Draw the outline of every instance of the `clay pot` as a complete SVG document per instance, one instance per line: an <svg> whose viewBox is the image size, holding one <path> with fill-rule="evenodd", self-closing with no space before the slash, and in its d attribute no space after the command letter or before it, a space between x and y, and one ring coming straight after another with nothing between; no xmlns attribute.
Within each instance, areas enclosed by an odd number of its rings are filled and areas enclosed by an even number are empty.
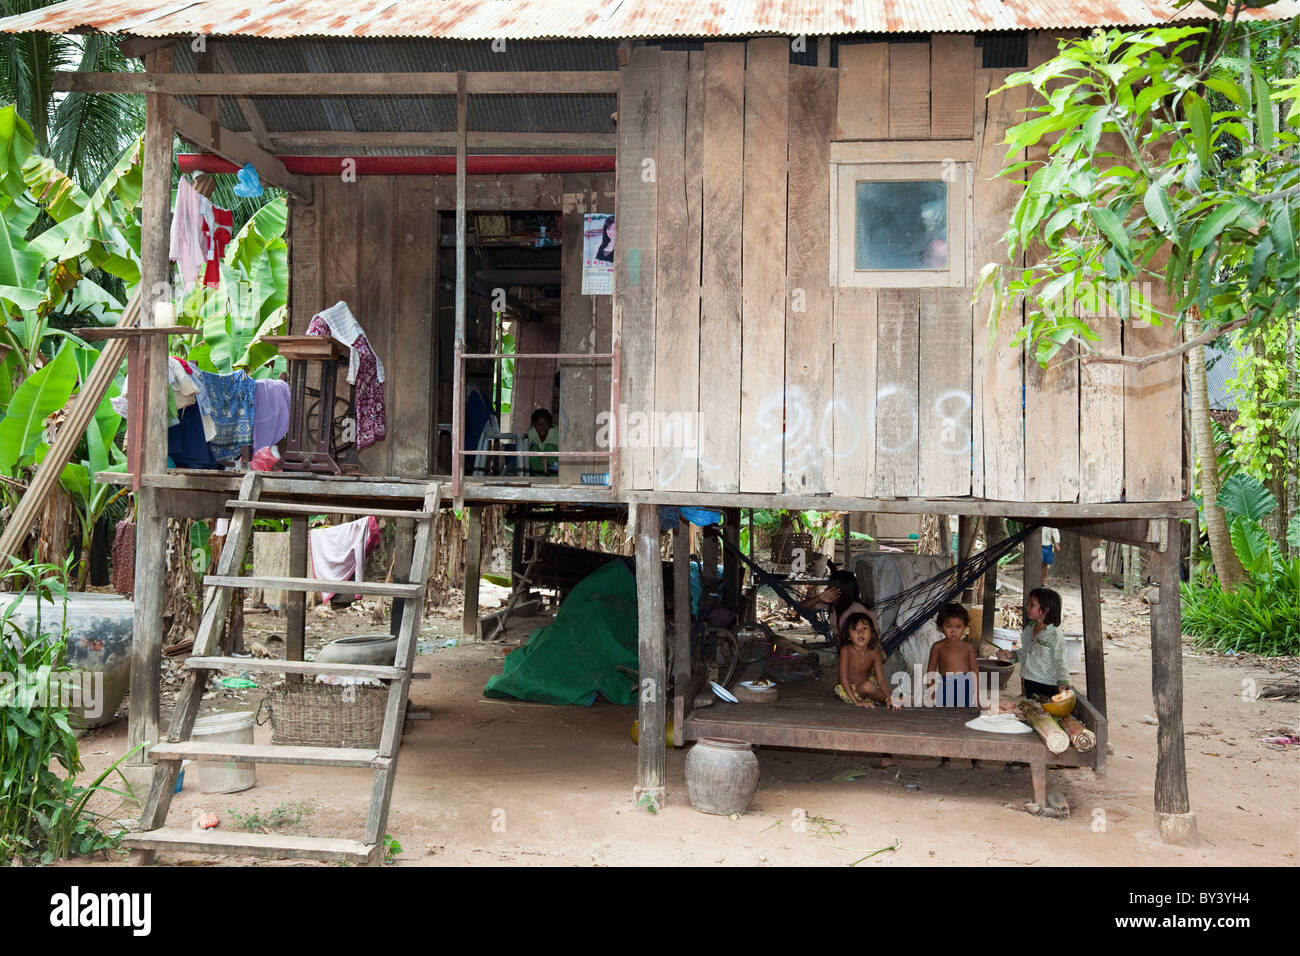
<svg viewBox="0 0 1300 956"><path fill-rule="evenodd" d="M337 639L321 648L314 660L319 663L338 663L389 666L394 665L397 643L397 638L387 634L380 635L364 635Z"/></svg>
<svg viewBox="0 0 1300 956"><path fill-rule="evenodd" d="M723 815L740 814L747 810L758 785L760 772L758 761L749 743L739 740L720 738L700 738L687 755L685 772L688 795L693 808L701 812Z"/></svg>

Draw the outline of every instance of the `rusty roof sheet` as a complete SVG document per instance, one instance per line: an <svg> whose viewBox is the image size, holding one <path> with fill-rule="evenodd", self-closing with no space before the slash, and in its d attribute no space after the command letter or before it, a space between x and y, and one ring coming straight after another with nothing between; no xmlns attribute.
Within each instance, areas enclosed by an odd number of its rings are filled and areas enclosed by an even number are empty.
<svg viewBox="0 0 1300 956"><path fill-rule="evenodd" d="M450 0L351 0L345 4L310 0L67 0L51 6L0 20L0 31L61 33L88 28L111 33L155 37L179 35L252 36L276 39L299 37L434 37L461 40L572 38L622 38L742 36L768 33L811 36L862 33L971 32L1102 26L1144 26L1213 16L1199 3L1177 12L1172 0L806 0ZM1242 15L1258 19L1286 19L1300 15L1300 0L1280 0L1274 6Z"/></svg>

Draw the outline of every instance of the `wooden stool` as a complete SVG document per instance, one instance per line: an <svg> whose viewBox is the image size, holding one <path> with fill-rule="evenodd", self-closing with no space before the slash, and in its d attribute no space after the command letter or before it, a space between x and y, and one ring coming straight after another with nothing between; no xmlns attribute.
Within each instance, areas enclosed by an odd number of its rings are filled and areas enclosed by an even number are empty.
<svg viewBox="0 0 1300 956"><path fill-rule="evenodd" d="M363 471L356 454L355 435L351 442L335 442L335 430L339 419L351 416L355 424L354 403L350 388L343 416L334 415L339 362L347 362L350 351L330 336L302 335L298 336L266 336L261 340L276 346L289 365L290 383L290 407L288 436L281 467L283 471L301 471L332 474ZM318 394L307 387L311 363L319 365L320 385ZM315 422L311 422L313 406L317 411Z"/></svg>

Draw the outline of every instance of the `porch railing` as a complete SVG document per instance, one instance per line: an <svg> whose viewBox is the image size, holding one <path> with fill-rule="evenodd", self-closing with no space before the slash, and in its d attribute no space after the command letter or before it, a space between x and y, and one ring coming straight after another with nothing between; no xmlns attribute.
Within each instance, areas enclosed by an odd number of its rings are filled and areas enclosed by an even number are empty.
<svg viewBox="0 0 1300 956"><path fill-rule="evenodd" d="M620 345L615 343L610 353L464 353L464 343L458 340L455 345L452 436L452 495L459 500L463 494L465 462L468 457L497 457L608 460L608 488L616 490L618 461L617 446L617 399L620 387ZM584 361L610 364L609 448L603 451L596 449L585 451L520 451L467 449L465 445L464 426L466 363L472 360L491 360L497 363L507 359L520 360Z"/></svg>

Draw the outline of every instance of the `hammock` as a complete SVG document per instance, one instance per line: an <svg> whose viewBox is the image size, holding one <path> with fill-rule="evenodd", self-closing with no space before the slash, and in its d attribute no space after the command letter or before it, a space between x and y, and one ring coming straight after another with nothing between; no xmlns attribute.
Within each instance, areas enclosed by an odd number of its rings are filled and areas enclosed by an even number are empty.
<svg viewBox="0 0 1300 956"><path fill-rule="evenodd" d="M892 653L909 637L934 616L943 605L952 601L981 578L1003 557L1041 527L1041 523L1035 523L927 579L884 598L877 598L869 605L877 614L889 608L898 609L915 600L920 600L920 604L909 607L909 615L905 624L899 616L881 637L887 655ZM784 586L781 579L763 570L737 547L722 538L723 547L738 557L754 574L759 583L771 587L778 597L798 613L829 641L834 641L826 618L800 609L800 602Z"/></svg>
<svg viewBox="0 0 1300 956"><path fill-rule="evenodd" d="M985 549L927 579L884 598L877 597L869 606L878 613L889 608L898 609L910 604L906 623L900 615L882 636L882 641L886 654L891 654L913 634L933 618L944 604L954 601L961 593L981 578L1004 556L1041 528L1041 522L1032 524Z"/></svg>

